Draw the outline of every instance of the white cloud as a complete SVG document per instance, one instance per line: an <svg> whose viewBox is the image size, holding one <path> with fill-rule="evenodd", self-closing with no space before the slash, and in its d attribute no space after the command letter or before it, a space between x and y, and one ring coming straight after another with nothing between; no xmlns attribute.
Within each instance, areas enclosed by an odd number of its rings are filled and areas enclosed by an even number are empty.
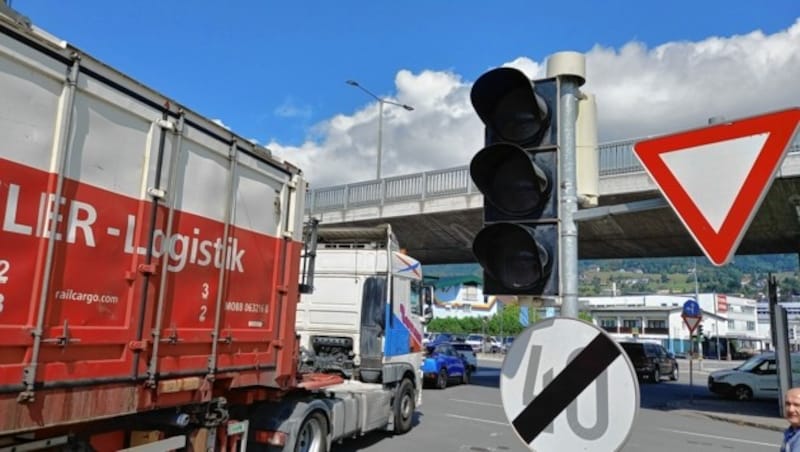
<svg viewBox="0 0 800 452"><path fill-rule="evenodd" d="M231 130L229 126L224 123L221 119L212 119L212 122L228 130Z"/></svg>
<svg viewBox="0 0 800 452"><path fill-rule="evenodd" d="M306 105L304 106L298 106L292 98L286 98L282 104L274 109L274 114L277 116L290 118L297 117L307 119L311 117L313 112L311 107Z"/></svg>
<svg viewBox="0 0 800 452"><path fill-rule="evenodd" d="M596 94L598 106L599 136L601 142L673 132L705 125L709 117L720 116L733 119L800 105L800 19L786 30L768 36L759 31L728 37L712 37L696 42L672 42L649 49L639 42L631 42L618 49L596 46L586 54L587 82L581 89ZM483 143L483 126L473 111L469 98L471 83L452 72L426 71L416 74L402 69L395 77L396 94L393 100L414 106L411 112L387 105L384 109L383 136L383 177L466 165ZM377 104L373 103L350 115L339 115L316 125L312 134L317 138L297 147L287 147L273 142L267 146L304 170L313 188L372 179L375 175L378 122ZM544 77L546 64L521 57L501 65L519 68L532 78Z"/></svg>

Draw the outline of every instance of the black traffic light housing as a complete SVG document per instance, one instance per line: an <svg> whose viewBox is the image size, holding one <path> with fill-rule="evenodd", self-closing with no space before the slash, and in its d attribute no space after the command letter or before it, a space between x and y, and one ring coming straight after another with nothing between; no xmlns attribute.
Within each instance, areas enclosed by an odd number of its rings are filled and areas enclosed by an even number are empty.
<svg viewBox="0 0 800 452"><path fill-rule="evenodd" d="M696 332L697 336L702 339L703 334L704 336L703 324L701 323L699 324L698 324Z"/></svg>
<svg viewBox="0 0 800 452"><path fill-rule="evenodd" d="M484 270L484 294L545 295L555 296L559 294L559 249L558 200L559 194L558 173L558 78L553 78L531 81L521 72L512 68L498 68L483 74L473 85L471 97L474 108L485 125L485 147L474 156L470 165L471 178L484 196L484 228L477 234L473 243L473 252Z"/></svg>

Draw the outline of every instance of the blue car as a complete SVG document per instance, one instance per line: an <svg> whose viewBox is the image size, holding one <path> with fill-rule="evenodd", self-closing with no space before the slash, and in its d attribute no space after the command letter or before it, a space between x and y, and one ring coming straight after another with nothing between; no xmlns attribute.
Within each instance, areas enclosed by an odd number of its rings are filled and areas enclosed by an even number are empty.
<svg viewBox="0 0 800 452"><path fill-rule="evenodd" d="M469 383L470 373L469 369L463 358L453 347L449 342L442 342L427 347L427 355L422 365L423 377L423 383L427 385L432 385L437 388L442 389L446 388L449 381L454 380L459 381L464 384Z"/></svg>

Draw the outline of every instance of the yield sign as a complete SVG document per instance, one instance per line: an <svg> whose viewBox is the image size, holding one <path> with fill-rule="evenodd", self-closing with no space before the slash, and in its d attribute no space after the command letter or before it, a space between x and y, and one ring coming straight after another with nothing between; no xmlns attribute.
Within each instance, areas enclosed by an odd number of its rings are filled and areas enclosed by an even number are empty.
<svg viewBox="0 0 800 452"><path fill-rule="evenodd" d="M635 154L702 250L714 265L722 266L731 259L768 189L790 143L800 120L800 108L796 108L641 141L633 145Z"/></svg>
<svg viewBox="0 0 800 452"><path fill-rule="evenodd" d="M684 321L685 324L689 330L690 334L694 334L693 333L702 319L700 316L696 317L688 316L684 314L682 317Z"/></svg>

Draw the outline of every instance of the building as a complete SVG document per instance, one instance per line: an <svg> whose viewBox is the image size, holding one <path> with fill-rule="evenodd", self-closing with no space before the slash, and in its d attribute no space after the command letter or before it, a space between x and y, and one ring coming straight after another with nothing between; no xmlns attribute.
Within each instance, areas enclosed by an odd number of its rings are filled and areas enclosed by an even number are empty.
<svg viewBox="0 0 800 452"><path fill-rule="evenodd" d="M443 277L436 280L435 285L433 312L434 318L452 317L456 318L475 317L492 317L500 308L499 299L493 296L484 297L482 287L482 278L474 275Z"/></svg>
<svg viewBox="0 0 800 452"><path fill-rule="evenodd" d="M786 309L787 313L789 340L793 350L800 350L800 302L782 302L779 304ZM770 345L772 341L769 309L769 305L767 301L761 301L757 303L757 320L759 329L764 332Z"/></svg>
<svg viewBox="0 0 800 452"><path fill-rule="evenodd" d="M606 331L616 340L629 340L633 339L660 343L675 353L686 353L692 349L690 332L682 317L683 305L688 300L696 298L695 294L683 295L654 294L654 295L585 297L579 298L580 310L589 314L595 324ZM706 340L702 349L708 357L723 357L730 350L743 350L747 353L771 347L767 306L750 299L715 293L703 293L696 296L702 312L702 330ZM434 318L491 317L500 311L503 305L516 304L516 297L483 296L481 276L466 275L439 278L435 283L436 287L433 306ZM800 303L786 303L790 319L790 325L795 324L796 340L800 343ZM540 319L557 314L554 308L538 308Z"/></svg>
<svg viewBox="0 0 800 452"><path fill-rule="evenodd" d="M614 338L620 340L633 339L657 342L677 353L688 352L690 345L690 337L689 330L682 317L683 304L690 299L695 299L695 294L690 295L651 295L608 297L582 297L580 301L583 310L589 312L595 324L607 331ZM731 339L747 344L739 347L759 349L767 345L768 333L759 322L755 300L712 293L704 293L697 297L702 313L702 328L705 336L713 339L706 344L706 354L717 352L722 355L725 351L725 341ZM715 338L722 338L722 345Z"/></svg>

